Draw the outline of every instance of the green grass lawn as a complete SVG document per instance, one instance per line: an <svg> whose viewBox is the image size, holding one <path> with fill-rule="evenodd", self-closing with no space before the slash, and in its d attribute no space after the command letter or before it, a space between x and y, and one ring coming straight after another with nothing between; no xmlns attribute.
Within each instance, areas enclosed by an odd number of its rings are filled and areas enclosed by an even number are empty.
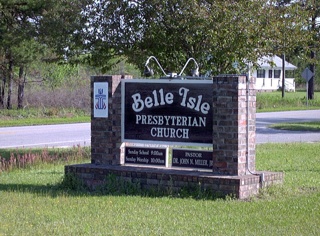
<svg viewBox="0 0 320 236"><path fill-rule="evenodd" d="M12 168L0 168L0 236L5 235L168 235L288 235L320 235L320 143L293 143L291 144L265 144L257 146L256 170L284 171L285 177L284 184L267 188L261 191L259 195L246 201L242 201L230 198L211 200L204 198L199 198L171 195L164 196L150 195L140 192L128 194L124 192L103 192L90 193L83 190L71 190L64 182L64 166L71 163L90 162L87 149L84 153L77 150L68 150L66 156L61 149L57 152L51 150L44 153L40 150L32 150L32 155L38 158L33 164L22 169ZM90 116L77 111L43 110L36 109L31 111L10 111L0 110L0 126L49 123L56 118L63 124L66 120L72 121L76 117L84 117L90 121ZM269 111L311 109L320 109L319 93L315 94L316 99L306 107L303 97L305 93L287 93L284 100L279 92L261 94L257 96L257 111ZM9 159L11 150L0 150L0 156ZM59 156L58 160L50 161L50 155ZM23 155L23 151L18 150L19 156ZM77 158L77 155L84 155L85 158ZM0 159L0 165L4 163ZM8 121L17 122L13 124Z"/></svg>
<svg viewBox="0 0 320 236"><path fill-rule="evenodd" d="M282 95L281 91L274 91L276 92L271 92L257 93L257 98L256 108L257 112L265 112L282 111L297 110L316 109L320 109L320 92L314 92L314 99L308 101L308 105L307 107L306 93L305 91L289 92L285 93L285 95L282 99Z"/></svg>
<svg viewBox="0 0 320 236"><path fill-rule="evenodd" d="M91 118L87 112L77 109L53 108L30 108L24 109L19 110L15 109L9 110L4 109L0 109L0 127L18 126L33 125L58 124L78 123L85 122L90 122Z"/></svg>
<svg viewBox="0 0 320 236"><path fill-rule="evenodd" d="M305 122L287 123L282 123L274 124L269 127L282 130L299 131L318 132L320 132L320 118L319 116L319 121L309 122Z"/></svg>
<svg viewBox="0 0 320 236"><path fill-rule="evenodd" d="M258 196L247 201L242 201L229 198L223 199L211 200L172 196L159 197L155 196L150 197L138 193L129 195L118 193L90 193L83 191L73 191L61 186L65 163L61 162L36 165L29 168L0 173L0 235L167 235L284 235L320 235L320 213L320 143L299 143L295 144L265 144L257 146L257 155L256 164L257 170L283 171L285 175L284 185L271 187L262 191Z"/></svg>
<svg viewBox="0 0 320 236"><path fill-rule="evenodd" d="M4 127L23 126L40 125L44 125L63 124L82 123L87 122L91 122L91 120L90 116L79 116L77 117L59 117L39 118L26 118L22 120L18 119L8 120L0 120L0 127Z"/></svg>

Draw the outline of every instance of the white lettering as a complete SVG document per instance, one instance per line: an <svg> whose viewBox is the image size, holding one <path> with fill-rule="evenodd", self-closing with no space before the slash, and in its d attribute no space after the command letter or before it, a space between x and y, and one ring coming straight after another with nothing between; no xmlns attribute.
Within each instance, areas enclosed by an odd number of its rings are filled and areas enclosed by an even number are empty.
<svg viewBox="0 0 320 236"><path fill-rule="evenodd" d="M188 94L189 89L185 88L183 88L183 87L179 89L179 95L183 97L181 98L183 98L181 103L180 105L184 107L186 106L187 92Z"/></svg>
<svg viewBox="0 0 320 236"><path fill-rule="evenodd" d="M139 153L135 150L128 149L128 154L138 155L137 154Z"/></svg>
<svg viewBox="0 0 320 236"><path fill-rule="evenodd" d="M146 97L145 100L145 106L148 108L152 108L153 106L153 101L151 97Z"/></svg>
<svg viewBox="0 0 320 236"><path fill-rule="evenodd" d="M150 133L152 137L157 137L157 131L155 127L151 128L151 129Z"/></svg>
<svg viewBox="0 0 320 236"><path fill-rule="evenodd" d="M134 103L132 105L132 109L136 112L141 112L139 111L143 110L144 106L144 104L142 100L141 99L141 95L139 93L135 93L137 94L132 95L132 97L134 101Z"/></svg>
<svg viewBox="0 0 320 236"><path fill-rule="evenodd" d="M149 155L149 150L145 151L146 150L139 150L139 155Z"/></svg>
<svg viewBox="0 0 320 236"><path fill-rule="evenodd" d="M208 114L209 110L210 110L210 106L209 103L206 102L202 104L201 107L201 112L204 114Z"/></svg>
<svg viewBox="0 0 320 236"><path fill-rule="evenodd" d="M165 116L166 121L166 125L169 125L169 122L170 116Z"/></svg>
<svg viewBox="0 0 320 236"><path fill-rule="evenodd" d="M187 107L191 109L194 109L196 100L196 98L192 97L190 97L187 104Z"/></svg>
<svg viewBox="0 0 320 236"><path fill-rule="evenodd" d="M148 164L149 162L150 161L146 158L137 157L137 162L144 163Z"/></svg>
<svg viewBox="0 0 320 236"><path fill-rule="evenodd" d="M195 160L195 164L198 165L204 166L208 166L208 164L207 160L203 160L199 159L200 160Z"/></svg>
<svg viewBox="0 0 320 236"><path fill-rule="evenodd" d="M162 137L169 138L174 138L185 139L189 139L189 129L182 129L166 128L156 127L152 127L150 131L151 136L153 137L164 138Z"/></svg>
<svg viewBox="0 0 320 236"><path fill-rule="evenodd" d="M189 152L185 152L185 157L193 157L202 158L202 153Z"/></svg>
<svg viewBox="0 0 320 236"><path fill-rule="evenodd" d="M151 154L151 155L158 156L162 156L163 154L163 152L157 151L153 151L152 149Z"/></svg>
<svg viewBox="0 0 320 236"><path fill-rule="evenodd" d="M161 89L159 90L160 100L160 105L165 105L164 96L164 94L163 89Z"/></svg>
<svg viewBox="0 0 320 236"><path fill-rule="evenodd" d="M199 121L200 125L198 126L202 127L205 127L206 125L206 117L199 117L199 119L200 123Z"/></svg>
<svg viewBox="0 0 320 236"><path fill-rule="evenodd" d="M157 91L158 90L153 90L151 96L148 96L143 100L140 93L136 93L131 96L133 100L132 107L132 108L135 112L139 112L143 110L145 107L149 108L156 107L160 105L172 104L173 102L174 97L173 93L170 92L166 93L164 92L163 88L162 88ZM189 89L182 87L181 87L178 92L179 94L182 98L180 105L199 112L199 111L204 114L208 114L208 113L210 109L210 104L207 102L203 102L203 95L199 95L196 97L189 96Z"/></svg>
<svg viewBox="0 0 320 236"><path fill-rule="evenodd" d="M139 122L141 119L141 115L136 115L136 124L139 124Z"/></svg>
<svg viewBox="0 0 320 236"><path fill-rule="evenodd" d="M167 93L165 97L165 100L167 104L172 104L173 102L173 98L174 98L172 93Z"/></svg>
<svg viewBox="0 0 320 236"><path fill-rule="evenodd" d="M154 91L152 92L154 96L155 99L154 106L159 106L159 104L158 99L156 94L156 90L152 90Z"/></svg>
<svg viewBox="0 0 320 236"><path fill-rule="evenodd" d="M166 161L159 158L151 158L151 163L153 163L164 164L165 162Z"/></svg>
<svg viewBox="0 0 320 236"><path fill-rule="evenodd" d="M199 111L204 114L208 114L208 112L210 109L210 104L206 102L202 103L202 100L203 96L199 94L197 98L193 97L188 97L188 95L189 89L183 87L179 89L179 95L182 96L182 100L180 104L181 106L190 108L191 109L195 109L193 110Z"/></svg>
<svg viewBox="0 0 320 236"><path fill-rule="evenodd" d="M125 160L127 162L134 162L135 163L136 162L136 158L132 157L127 157L126 155Z"/></svg>
<svg viewBox="0 0 320 236"><path fill-rule="evenodd" d="M187 164L188 166L189 162L189 159L181 158L180 161L180 165L183 164Z"/></svg>
<svg viewBox="0 0 320 236"><path fill-rule="evenodd" d="M133 101L132 108L135 112L139 112L143 110L145 108L143 107L151 108L155 106L155 107L161 105L172 104L173 102L173 98L174 98L173 94L169 92L167 93L166 94L162 88L159 91L155 90L152 91L152 96L148 96L143 100L140 93L137 93L132 95Z"/></svg>
<svg viewBox="0 0 320 236"><path fill-rule="evenodd" d="M178 126L184 126L201 127L205 127L206 125L206 117L197 117L177 116L166 116L140 115L136 115L136 124L149 125L157 125Z"/></svg>

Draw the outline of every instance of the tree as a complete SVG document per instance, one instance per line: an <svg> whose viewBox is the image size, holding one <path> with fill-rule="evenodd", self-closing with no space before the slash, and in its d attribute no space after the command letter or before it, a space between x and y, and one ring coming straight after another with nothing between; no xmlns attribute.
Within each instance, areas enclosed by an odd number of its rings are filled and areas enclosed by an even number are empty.
<svg viewBox="0 0 320 236"><path fill-rule="evenodd" d="M285 0L277 0L277 7L280 9L285 9L285 13L279 15L285 16L291 18L296 19L296 21L289 20L291 22L295 22L294 28L299 30L297 31L289 31L289 35L286 35L285 39L289 39L295 41L296 43L290 52L286 52L292 55L299 55L303 60L308 62L310 70L315 74L315 68L317 63L316 54L319 49L320 45L319 21L320 13L320 2L316 0L305 0L301 1ZM308 99L314 99L314 85L315 75L309 80L308 87ZM301 27L296 27L297 22Z"/></svg>
<svg viewBox="0 0 320 236"><path fill-rule="evenodd" d="M285 94L285 79L286 75L285 64L286 56L292 54L297 48L304 49L307 47L309 38L311 37L311 34L305 30L307 15L302 5L295 2L291 3L290 0L278 0L270 2L270 6L274 9L272 17L274 21L273 25L278 27L273 31L273 53L275 54L282 55L282 65L283 69L282 78L282 98Z"/></svg>
<svg viewBox="0 0 320 236"><path fill-rule="evenodd" d="M313 33L313 37L310 43L310 68L311 72L315 75L316 71L316 62L317 64L316 58L316 54L318 50L319 52L320 42L320 26L319 22L320 14L320 2L315 0L311 1L306 2L306 6L308 11L310 11L311 16L309 25L310 25L309 30ZM308 99L313 99L314 97L314 86L315 76L314 76L309 80L308 87Z"/></svg>
<svg viewBox="0 0 320 236"><path fill-rule="evenodd" d="M0 0L0 67L2 76L2 81L0 97L0 106L4 107L5 96L4 89L8 87L7 96L7 101L6 108L11 109L12 107L11 100L13 81L18 85L18 108L22 108L23 104L24 86L26 82L26 67L35 60L43 59L43 52L46 50L52 50L55 54L54 60L66 61L70 55L69 51L75 51L73 47L77 43L76 36L80 28L81 24L79 17L84 5L88 0L75 1L69 0L61 0L57 1L51 0Z"/></svg>
<svg viewBox="0 0 320 236"><path fill-rule="evenodd" d="M40 46L34 41L35 33L36 33L33 20L38 17L43 3L38 1L33 2L29 1L15 1L9 0L9 1L0 1L0 29L1 33L0 40L0 44L2 55L1 67L3 76L2 85L1 102L0 106L4 107L4 90L7 85L8 90L7 93L7 102L6 107L11 110L12 106L11 101L13 83L16 65L19 69L19 75L17 81L19 89L18 101L20 102L23 97L23 90L24 86L23 77L25 65L32 60L35 54L33 50L40 50L36 47Z"/></svg>
<svg viewBox="0 0 320 236"><path fill-rule="evenodd" d="M218 0L214 1L174 0L162 0L122 1L118 0L112 1L100 0L87 7L84 17L87 17L86 45L90 54L90 62L101 65L101 61L97 55L102 54L110 56L119 55L125 55L131 63L137 63L141 70L148 56L153 55L157 57L165 69L169 72L177 72L190 57L194 57L199 63L204 72L212 69L214 74L236 72L232 66L235 61L244 66L245 60L255 62L257 58L263 55L275 53L274 46L281 32L287 32L287 35L301 31L301 25L292 17L286 17L286 25L280 22L284 19L279 19L275 1L263 0L249 1L245 0L233 1ZM301 42L299 33L294 40L286 41L286 48L294 48L297 42ZM286 15L289 8L284 8L283 14ZM296 9L298 15L300 9Z"/></svg>

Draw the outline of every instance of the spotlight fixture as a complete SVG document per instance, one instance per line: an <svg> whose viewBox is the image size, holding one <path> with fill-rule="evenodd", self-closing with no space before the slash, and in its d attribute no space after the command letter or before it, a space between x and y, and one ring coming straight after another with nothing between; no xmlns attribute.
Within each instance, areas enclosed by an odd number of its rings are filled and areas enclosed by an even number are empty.
<svg viewBox="0 0 320 236"><path fill-rule="evenodd" d="M194 77L199 77L199 66L195 59L193 58L189 58L183 68L179 74L179 76L181 76L186 67L191 60L193 60L196 66L196 68L191 71L191 76Z"/></svg>
<svg viewBox="0 0 320 236"><path fill-rule="evenodd" d="M158 61L154 56L150 56L147 60L145 64L144 76L145 75L147 77L153 76L154 74L154 73L153 69L148 66L148 65L150 61L150 59L154 59L158 65L165 76L169 77L169 75L167 75L162 67Z"/></svg>
<svg viewBox="0 0 320 236"><path fill-rule="evenodd" d="M154 75L154 73L153 69L152 69L147 65L145 65L144 75L147 77L150 77Z"/></svg>
<svg viewBox="0 0 320 236"><path fill-rule="evenodd" d="M154 56L150 56L147 60L145 64L144 75L147 77L149 77L154 75L154 71L149 65L151 59L153 59L157 64L165 76L160 78L166 78L185 79L189 78L191 79L198 78L199 80L199 66L195 59L193 58L189 58L183 68L179 74L175 73L173 73L167 74L164 70L163 68L158 61ZM183 73L187 66L191 60L194 62L196 67L187 74L190 76L182 76Z"/></svg>

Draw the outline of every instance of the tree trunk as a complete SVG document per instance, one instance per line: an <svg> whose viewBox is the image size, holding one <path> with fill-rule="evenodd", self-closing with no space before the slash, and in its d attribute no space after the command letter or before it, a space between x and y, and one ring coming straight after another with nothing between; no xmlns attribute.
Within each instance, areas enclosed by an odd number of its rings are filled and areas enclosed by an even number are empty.
<svg viewBox="0 0 320 236"><path fill-rule="evenodd" d="M12 109L11 97L12 93L13 76L13 61L11 60L9 61L8 72L8 86L7 103L7 109Z"/></svg>
<svg viewBox="0 0 320 236"><path fill-rule="evenodd" d="M308 82L308 99L310 100L314 99L314 86L315 70L315 65L316 64L312 63L309 68L310 68L310 70L313 74L313 75L309 81ZM310 55L311 60L314 60L315 56L315 52L313 51L311 51L311 57Z"/></svg>
<svg viewBox="0 0 320 236"><path fill-rule="evenodd" d="M20 66L19 71L18 89L18 109L22 109L23 108L24 92L25 83L24 68L23 66Z"/></svg>
<svg viewBox="0 0 320 236"><path fill-rule="evenodd" d="M4 107L5 101L4 103L5 93L6 77L5 73L3 73L2 77L3 75L3 77L1 81L0 90L0 109L3 109Z"/></svg>

